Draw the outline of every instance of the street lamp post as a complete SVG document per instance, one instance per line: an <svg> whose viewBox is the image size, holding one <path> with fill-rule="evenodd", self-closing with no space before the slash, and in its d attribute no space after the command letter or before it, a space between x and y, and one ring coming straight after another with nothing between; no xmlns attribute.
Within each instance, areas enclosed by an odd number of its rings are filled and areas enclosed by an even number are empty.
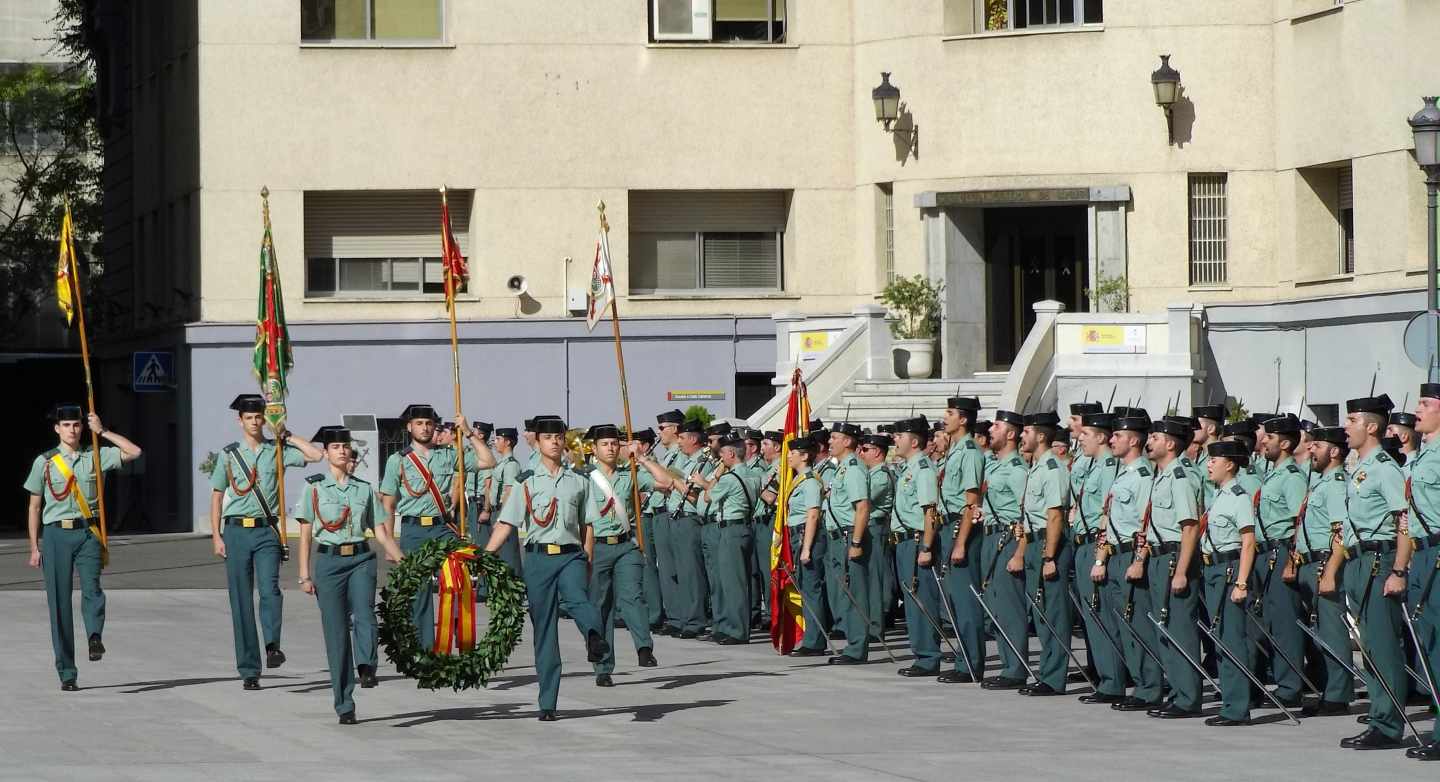
<svg viewBox="0 0 1440 782"><path fill-rule="evenodd" d="M1437 286L1437 193L1440 189L1440 110L1437 106L1437 97L1423 97L1424 108L1408 120L1412 129L1417 163L1426 174L1427 200L1427 310L1429 321L1429 357L1428 382L1440 382L1440 290Z"/></svg>

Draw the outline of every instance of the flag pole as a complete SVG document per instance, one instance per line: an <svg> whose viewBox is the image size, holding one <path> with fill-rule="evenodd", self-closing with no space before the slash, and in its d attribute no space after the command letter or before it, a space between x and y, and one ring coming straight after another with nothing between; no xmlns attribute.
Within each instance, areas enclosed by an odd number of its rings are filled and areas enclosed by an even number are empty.
<svg viewBox="0 0 1440 782"><path fill-rule="evenodd" d="M456 310L456 302L455 277L447 267L445 274L445 290L450 330L450 339L452 350L452 360L454 403L457 416L463 415ZM459 489L456 507L457 522L460 538L466 538L467 500L467 490L465 464L465 448L467 444L468 432L460 434L460 441L457 448L457 474ZM442 185L440 192L442 199L442 209L445 215L444 235L441 242L448 244L450 227L449 222L447 187Z"/></svg>
<svg viewBox="0 0 1440 782"><path fill-rule="evenodd" d="M628 393L627 377L624 363L618 305L618 297L612 290L610 302L612 329L616 355L624 421L627 439L633 441L634 437ZM631 505L633 516L633 526L636 531L637 545L641 552L642 558L645 557L645 533L641 523L642 515L640 505L639 482L637 472L637 458L628 459L631 481ZM606 207L603 201L597 202L601 231L608 236L609 226L605 213Z"/></svg>
<svg viewBox="0 0 1440 782"><path fill-rule="evenodd" d="M284 449L286 444L284 436L286 413L278 381L273 369L268 369L266 381L262 389L266 397L265 417L276 439L277 514L277 531L281 548L281 562L288 561L290 557L286 516ZM268 275L278 274L278 268L271 230L271 224L268 186L262 186L261 196L266 248L269 256L269 263L263 274ZM275 351L279 348L271 343L266 350ZM274 285L266 285L266 291L275 291ZM284 362L283 356L277 356L277 362ZM278 306L281 302L275 302L273 306Z"/></svg>
<svg viewBox="0 0 1440 782"><path fill-rule="evenodd" d="M72 225L68 232L62 230L62 239L66 244L71 282L79 325L79 332L87 395L89 414L96 414L96 408L83 301L82 287L75 256L73 237L73 221L67 220ZM96 483L99 530L99 538L104 558L108 560L108 539L104 484L99 434L91 427L92 453L92 465ZM70 215L68 196L64 200L66 218Z"/></svg>

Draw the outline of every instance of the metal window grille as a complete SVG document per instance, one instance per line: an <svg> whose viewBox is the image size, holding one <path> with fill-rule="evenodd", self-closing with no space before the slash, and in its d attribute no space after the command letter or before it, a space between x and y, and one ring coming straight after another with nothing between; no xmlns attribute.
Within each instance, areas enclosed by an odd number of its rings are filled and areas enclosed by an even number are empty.
<svg viewBox="0 0 1440 782"><path fill-rule="evenodd" d="M1353 274L1355 269L1353 186L1353 173L1350 165L1338 170L1337 179L1339 236L1339 272L1343 274Z"/></svg>
<svg viewBox="0 0 1440 782"><path fill-rule="evenodd" d="M1191 174L1189 178L1189 203L1190 285L1224 284L1227 280L1228 236L1227 207L1227 174Z"/></svg>
<svg viewBox="0 0 1440 782"><path fill-rule="evenodd" d="M880 184L882 227L883 236L881 242L882 258L884 265L886 285L894 282L896 277L894 242L894 217L893 184Z"/></svg>

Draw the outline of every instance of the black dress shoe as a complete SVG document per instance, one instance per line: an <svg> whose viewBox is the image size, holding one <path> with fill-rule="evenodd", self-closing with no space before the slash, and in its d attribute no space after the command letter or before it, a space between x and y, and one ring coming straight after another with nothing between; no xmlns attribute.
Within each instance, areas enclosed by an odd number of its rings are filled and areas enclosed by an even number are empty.
<svg viewBox="0 0 1440 782"><path fill-rule="evenodd" d="M373 688L378 685L378 681L374 667L367 665L361 665L357 667L358 678L361 688Z"/></svg>
<svg viewBox="0 0 1440 782"><path fill-rule="evenodd" d="M983 679L980 686L984 689L991 690L1017 690L1024 686L1024 680L1003 676L996 676Z"/></svg>
<svg viewBox="0 0 1440 782"><path fill-rule="evenodd" d="M829 633L829 640L846 640L846 636L843 630L835 629Z"/></svg>
<svg viewBox="0 0 1440 782"><path fill-rule="evenodd" d="M1340 740L1340 747L1361 750L1370 750L1393 749L1403 747L1404 743L1401 739L1387 737L1377 729L1371 727L1361 734Z"/></svg>
<svg viewBox="0 0 1440 782"><path fill-rule="evenodd" d="M1275 695L1276 700L1287 709L1302 709L1305 705L1303 696L1297 695L1292 698L1286 699ZM1265 705L1272 705L1267 698L1263 700Z"/></svg>
<svg viewBox="0 0 1440 782"><path fill-rule="evenodd" d="M658 663L650 647L643 647L637 650L637 662L640 667L656 667Z"/></svg>
<svg viewBox="0 0 1440 782"><path fill-rule="evenodd" d="M1152 709L1147 711L1147 715L1153 717L1161 719L1182 719L1198 717L1202 713L1198 710L1187 710L1179 707L1173 703L1171 703L1162 708Z"/></svg>
<svg viewBox="0 0 1440 782"><path fill-rule="evenodd" d="M669 625L662 625L654 631L658 635L670 637L676 636L680 633L677 629Z"/></svg>
<svg viewBox="0 0 1440 782"><path fill-rule="evenodd" d="M946 651L942 653L940 657L942 663L953 664L956 660L955 653Z"/></svg>
<svg viewBox="0 0 1440 782"><path fill-rule="evenodd" d="M70 692L79 691L77 681L73 679L71 680L62 681L61 688L62 691Z"/></svg>
<svg viewBox="0 0 1440 782"><path fill-rule="evenodd" d="M610 651L610 646L599 633L592 631L587 635L587 661L591 663L601 662Z"/></svg>
<svg viewBox="0 0 1440 782"><path fill-rule="evenodd" d="M699 632L691 630L683 630L678 633L678 637L682 639L689 640L697 638L700 634Z"/></svg>
<svg viewBox="0 0 1440 782"><path fill-rule="evenodd" d="M1054 688L1047 683L1041 682L1032 686L1022 687L1018 690L1019 694L1027 696L1038 697L1063 695L1063 692Z"/></svg>
<svg viewBox="0 0 1440 782"><path fill-rule="evenodd" d="M1365 725L1369 725L1371 721L1369 714L1362 714L1357 716L1356 721L1359 724Z"/></svg>
<svg viewBox="0 0 1440 782"><path fill-rule="evenodd" d="M1124 700L1125 696L1121 695L1115 695L1096 692L1080 696L1078 699L1082 704L1113 704L1118 703Z"/></svg>
<svg viewBox="0 0 1440 782"><path fill-rule="evenodd" d="M278 645L278 644L266 644L266 667L271 669L280 667L287 659L285 655Z"/></svg>
<svg viewBox="0 0 1440 782"><path fill-rule="evenodd" d="M708 630L698 634L695 639L706 643L707 642L716 640L716 634Z"/></svg>
<svg viewBox="0 0 1440 782"><path fill-rule="evenodd" d="M1435 761L1440 760L1440 742L1432 742L1427 744L1407 749L1406 753L1406 757L1423 761Z"/></svg>
<svg viewBox="0 0 1440 782"><path fill-rule="evenodd" d="M844 654L838 654L831 657L827 660L827 664L832 665L860 665L865 664L869 661L854 658Z"/></svg>
<svg viewBox="0 0 1440 782"><path fill-rule="evenodd" d="M1160 703L1156 702L1141 700L1132 696L1130 696L1111 705L1112 709L1125 712L1142 711L1147 711L1159 707Z"/></svg>
<svg viewBox="0 0 1440 782"><path fill-rule="evenodd" d="M937 676L937 681L943 683L973 683L975 680L973 676L967 672L955 670L951 670Z"/></svg>
<svg viewBox="0 0 1440 782"><path fill-rule="evenodd" d="M665 626L663 622L650 625L649 629L652 634L663 634L662 631Z"/></svg>
<svg viewBox="0 0 1440 782"><path fill-rule="evenodd" d="M897 674L903 677L911 678L930 677L936 676L938 672L936 669L930 669L920 668L912 665L908 667L898 669Z"/></svg>
<svg viewBox="0 0 1440 782"><path fill-rule="evenodd" d="M610 674L597 674L596 679L596 687L613 687L614 685L612 678Z"/></svg>
<svg viewBox="0 0 1440 782"><path fill-rule="evenodd" d="M794 649L788 655L792 657L806 657L823 656L829 653L823 649L814 649L801 646Z"/></svg>
<svg viewBox="0 0 1440 782"><path fill-rule="evenodd" d="M91 662L96 662L101 660L106 650L102 642L100 634L91 634L88 639L88 657Z"/></svg>
<svg viewBox="0 0 1440 782"><path fill-rule="evenodd" d="M545 722L550 722L557 721L557 715L555 710L542 710L538 718L538 721Z"/></svg>
<svg viewBox="0 0 1440 782"><path fill-rule="evenodd" d="M1316 716L1334 716L1348 714L1349 710L1349 705L1345 703L1321 700L1314 703L1308 704L1304 706L1302 712L1303 716L1311 717Z"/></svg>
<svg viewBox="0 0 1440 782"><path fill-rule="evenodd" d="M242 683L242 689L247 690L259 690L261 689L258 678L254 677L245 678Z"/></svg>
<svg viewBox="0 0 1440 782"><path fill-rule="evenodd" d="M720 645L739 645L748 644L747 640L742 639L723 634L715 634L714 641Z"/></svg>
<svg viewBox="0 0 1440 782"><path fill-rule="evenodd" d="M1230 719L1217 715L1206 719L1205 724L1209 726L1228 727L1246 726L1252 724L1249 719L1238 720Z"/></svg>
<svg viewBox="0 0 1440 782"><path fill-rule="evenodd" d="M352 711L339 715L338 724L343 725L353 725L357 723L355 713L356 712Z"/></svg>

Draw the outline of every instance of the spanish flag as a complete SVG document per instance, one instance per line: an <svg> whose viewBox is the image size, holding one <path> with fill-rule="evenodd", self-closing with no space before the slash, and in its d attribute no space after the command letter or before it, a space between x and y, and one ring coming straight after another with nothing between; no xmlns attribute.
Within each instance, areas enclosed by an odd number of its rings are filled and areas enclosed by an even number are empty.
<svg viewBox="0 0 1440 782"><path fill-rule="evenodd" d="M793 373L783 436L782 455L779 461L779 480L776 510L770 549L771 638L773 647L781 654L787 654L800 644L804 634L804 618L799 585L790 577L797 572L797 564L792 557L790 543L790 532L787 521L789 495L795 483L795 472L789 468L786 457L791 441L808 435L807 429L810 413L807 390L799 369Z"/></svg>
<svg viewBox="0 0 1440 782"><path fill-rule="evenodd" d="M60 309L64 314L68 325L73 323L75 310L74 299L74 277L77 267L75 259L72 218L67 200L62 222L56 276L57 299Z"/></svg>
<svg viewBox="0 0 1440 782"><path fill-rule="evenodd" d="M448 198L442 191L441 228L442 256L445 285L446 305L448 311L454 309L456 296L465 286L468 279L468 269L466 260L462 254L453 233L448 204Z"/></svg>

